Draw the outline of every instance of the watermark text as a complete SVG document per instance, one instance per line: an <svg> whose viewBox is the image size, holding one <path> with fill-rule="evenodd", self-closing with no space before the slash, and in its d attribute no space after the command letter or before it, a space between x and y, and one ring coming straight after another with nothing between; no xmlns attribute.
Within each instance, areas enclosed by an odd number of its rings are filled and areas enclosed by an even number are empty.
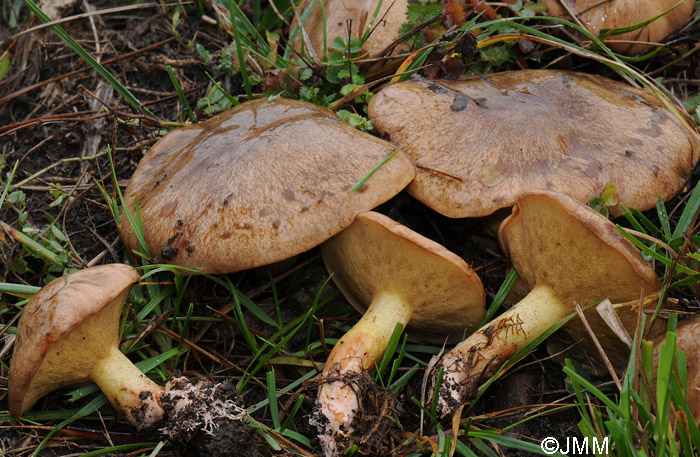
<svg viewBox="0 0 700 457"><path fill-rule="evenodd" d="M577 455L583 456L606 455L609 453L609 436L602 439L595 437L591 438L567 437L561 441L553 437L546 437L541 442L540 446L543 452L548 455L563 454L572 456Z"/></svg>

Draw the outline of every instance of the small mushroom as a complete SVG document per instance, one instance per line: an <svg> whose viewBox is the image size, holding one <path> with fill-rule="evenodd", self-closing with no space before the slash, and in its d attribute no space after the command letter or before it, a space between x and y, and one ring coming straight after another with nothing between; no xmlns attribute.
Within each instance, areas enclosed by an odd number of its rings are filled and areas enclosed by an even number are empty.
<svg viewBox="0 0 700 457"><path fill-rule="evenodd" d="M443 416L453 411L474 394L479 384L495 373L505 361L574 310L574 304L585 306L607 298L616 302L632 301L661 288L655 272L640 256L636 248L621 235L614 224L593 210L565 195L548 192L533 192L522 196L513 208L513 212L502 224L499 230L499 240L504 251L530 291L522 300L452 349L440 362L445 369L440 390L439 407ZM587 312L586 317L596 336L615 362L626 361L627 348L594 312ZM630 309L622 321L633 329L636 313ZM569 327L578 326L580 319L568 323Z"/></svg>
<svg viewBox="0 0 700 457"><path fill-rule="evenodd" d="M346 43L349 31L358 39L362 37L368 28L372 31L363 45L363 51L370 57L377 57L398 39L400 26L407 21L406 14L408 10L408 0L382 0L381 7L372 23L372 19L380 0L323 0L314 4L314 8L303 23L304 35L309 39L304 41L305 47L311 46L316 56L322 60L324 56L324 37L329 51L336 37L341 37ZM294 47L297 52L301 52L301 31L294 41ZM294 31L298 23L295 17L290 30ZM306 9L301 14L306 14ZM326 25L325 34L323 29Z"/></svg>
<svg viewBox="0 0 700 457"><path fill-rule="evenodd" d="M689 409L696 423L700 424L700 315L695 317L682 321L676 330L676 340L675 344L676 350L680 350L684 351L687 367L687 396L686 398ZM654 372L656 375L660 354L660 345L666 341L666 334L654 340Z"/></svg>
<svg viewBox="0 0 700 457"><path fill-rule="evenodd" d="M658 197L668 200L684 188L700 153L700 135L676 117L651 93L605 78L580 73L548 70L529 70L508 72L458 81L434 81L418 80L389 85L376 94L369 106L369 115L378 131L404 147L419 169L416 178L408 187L408 192L429 207L448 217L481 217L512 205L519 194L537 189L566 193L581 202L601 193L610 181L619 189L619 203L645 210L653 207ZM621 215L620 207L611 207L611 213Z"/></svg>
<svg viewBox="0 0 700 457"><path fill-rule="evenodd" d="M144 156L128 184L124 197L128 211L136 218L135 205L137 200L148 250L161 261L212 274L229 273L278 262L313 248L351 224L357 213L371 209L389 199L402 190L415 175L414 166L401 150L385 163L355 192L349 190L396 149L392 144L354 129L339 119L329 110L302 101L278 99L274 101L257 100L244 103L216 117L192 127L175 130L164 137ZM139 249L139 243L123 210L120 229L125 245L132 250Z"/></svg>
<svg viewBox="0 0 700 457"><path fill-rule="evenodd" d="M57 279L42 288L25 306L17 330L17 336L9 374L8 396L10 413L16 418L32 407L39 398L59 388L95 382L118 413L138 429L160 428L162 433L174 441L184 443L197 433L213 434L220 424L240 419L242 410L232 400L235 389L231 386L201 381L192 382L182 377L171 379L164 388L149 379L120 351L118 341L119 322L123 304L132 287L141 277L130 265L112 264L84 269ZM217 455L228 455L225 449ZM198 435L198 441L205 437Z"/></svg>
<svg viewBox="0 0 700 457"><path fill-rule="evenodd" d="M442 344L460 339L465 330L471 331L484 315L484 291L478 276L463 260L440 245L378 213L364 211L351 226L322 245L324 261L336 284L351 304L364 313L359 322L337 342L325 365L323 375L333 380L322 385L319 392L314 421L319 429L321 442L326 456L339 455L350 441L354 431L355 414L363 396L344 380L373 368L383 355L396 324L409 325L409 339Z"/></svg>
<svg viewBox="0 0 700 457"><path fill-rule="evenodd" d="M629 27L648 20L661 14L675 6L679 0L649 0L645 1L633 0L544 0L548 15L571 20L572 13L590 33L597 35L604 29L611 29ZM622 54L633 55L638 54L648 47L648 43L660 42L673 33L690 19L695 4L694 0L686 0L671 11L658 19L634 31L610 37L611 42L605 42L611 49ZM640 41L638 45L629 41Z"/></svg>

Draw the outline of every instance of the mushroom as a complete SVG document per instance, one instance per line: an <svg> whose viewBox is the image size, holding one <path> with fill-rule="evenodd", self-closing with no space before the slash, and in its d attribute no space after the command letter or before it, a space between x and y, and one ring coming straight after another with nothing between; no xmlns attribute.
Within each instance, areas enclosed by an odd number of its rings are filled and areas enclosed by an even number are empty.
<svg viewBox="0 0 700 457"><path fill-rule="evenodd" d="M226 384L215 384L204 381L191 381L182 377L172 378L163 388L144 375L119 349L118 340L119 323L123 304L134 283L139 282L140 276L132 267L120 263L87 268L57 279L42 288L25 306L17 330L17 336L9 374L8 389L9 409L12 416L18 418L35 404L38 399L57 388L95 382L117 412L138 429L158 428L173 441L185 443L194 435L204 430L206 436L197 435L197 446L205 443L207 434L213 434L221 424L239 419L243 411L231 400L236 389ZM228 455L225 451L215 455Z"/></svg>
<svg viewBox="0 0 700 457"><path fill-rule="evenodd" d="M328 49L332 45L336 37L341 37L346 43L349 31L357 38L361 38L367 29L371 27L371 32L363 45L363 51L370 57L381 56L383 52L399 38L399 30L402 24L406 22L406 14L408 10L408 0L382 0L381 7L373 22L371 22L380 0L323 0L316 3L314 8L303 23L303 28L305 36L304 43L306 49L310 45L318 58L324 58L324 38ZM297 52L301 52L301 31L294 40L294 47ZM299 22L295 19L292 24L291 31L295 30ZM306 8L301 14L307 14ZM324 24L326 29L324 34Z"/></svg>
<svg viewBox="0 0 700 457"><path fill-rule="evenodd" d="M499 230L499 240L503 250L530 291L521 301L460 343L441 359L440 365L445 367L440 390L439 407L443 416L457 408L473 395L480 382L492 376L504 362L574 310L574 304L585 306L606 298L619 302L631 301L658 290L661 286L654 271L640 256L636 248L619 233L615 225L595 211L565 195L543 191L524 194L513 208L512 214L503 222ZM586 317L596 336L616 366L626 361L627 348L595 313L587 313ZM627 329L633 329L636 312L630 309L619 316ZM567 323L569 328L577 326L575 321Z"/></svg>
<svg viewBox="0 0 700 457"><path fill-rule="evenodd" d="M482 284L475 272L459 257L442 246L418 234L385 216L374 212L360 213L351 226L322 245L323 259L337 286L352 305L364 314L358 323L338 341L324 365L323 376L329 380L320 387L313 423L318 426L321 441L326 456L338 456L354 433L355 414L363 396L347 380L358 374L371 370L382 357L397 323L410 326L408 335L410 339L442 344L460 339L465 330L470 331L479 323L484 314L484 293Z"/></svg>
<svg viewBox="0 0 700 457"><path fill-rule="evenodd" d="M619 191L619 203L643 210L653 208L658 197L668 200L685 186L700 153L700 135L676 117L652 94L600 76L552 70L528 70L502 73L459 81L412 81L389 85L376 94L369 106L369 115L378 131L397 144L402 144L419 169L416 178L407 188L410 194L431 208L448 217L481 217L512 205L519 194L532 190L549 190L568 194L580 202L602 193L608 181L614 183ZM621 215L621 209L613 206L611 213Z"/></svg>
<svg viewBox="0 0 700 457"><path fill-rule="evenodd" d="M696 423L700 424L700 328L700 315L695 317L682 321L676 330L676 337L675 346L676 350L682 350L685 354L687 369L687 394L686 398L689 409ZM654 339L654 372L656 375L660 354L660 345L666 341L666 335Z"/></svg>
<svg viewBox="0 0 700 457"><path fill-rule="evenodd" d="M645 1L631 0L544 0L548 15L572 20L572 13L591 34L598 35L602 30L629 27L653 18L674 7L671 11L652 22L634 31L610 37L612 41L605 43L613 50L621 54L634 55L640 53L651 44L660 42L673 33L689 20L693 12L695 2L691 0L686 0L677 6L678 0L649 0Z"/></svg>
<svg viewBox="0 0 700 457"><path fill-rule="evenodd" d="M277 262L311 249L350 225L357 213L374 208L402 190L415 175L414 166L401 150L384 163L356 192L349 190L396 149L392 144L356 130L339 119L329 110L301 101L278 99L271 102L260 100L247 102L196 126L175 130L164 137L144 156L128 184L124 197L128 211L135 217L135 204L137 200L148 249L161 261L212 274L229 273ZM132 250L139 249L139 243L123 210L120 229L125 245Z"/></svg>

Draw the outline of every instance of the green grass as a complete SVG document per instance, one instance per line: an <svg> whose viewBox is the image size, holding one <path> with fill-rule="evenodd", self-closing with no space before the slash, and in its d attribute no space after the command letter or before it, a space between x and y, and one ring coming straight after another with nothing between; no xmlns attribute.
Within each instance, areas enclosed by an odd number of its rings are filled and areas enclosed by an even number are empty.
<svg viewBox="0 0 700 457"><path fill-rule="evenodd" d="M258 445L270 451L310 456L320 451L307 421L316 396L313 380L339 336L358 319L336 291L318 258L306 257L302 268L276 272L184 276L181 268L157 263L146 246L138 207L124 217L141 244L138 252L123 253L121 260L131 262L143 274L119 322L122 348L144 373L162 384L175 369L219 379L231 378L244 399ZM176 40L199 64L174 72L169 65L162 90L176 93L183 111L171 117L195 122L247 99L258 97L293 97L337 109L341 118L353 126L372 132L365 108L378 84L393 78L404 80L423 70L435 48L447 53L467 32L476 36L478 52L463 59L465 76L517 68L518 40L528 40L537 47L537 56L526 64L543 67L565 58L592 71L608 68L654 91L673 110L679 110L658 81L644 72L674 57L664 48L633 59L615 54L598 39L569 21L533 16L536 4L520 1L500 10L504 17L489 19L486 14L473 14L448 37L429 41L422 21L433 22L441 7L435 2L416 3L405 27L414 49L380 65L367 61L361 50L370 30L359 31L353 37L330 40L330 48L315 63L308 54L296 55L286 39L283 19L290 23L294 8L288 0L274 0L277 11L259 0L250 1L251 15L245 16L242 2L219 0L220 14L201 3L182 6L189 17L209 16L219 22L220 28L192 22L224 44L220 50L183 25L184 17L173 5L163 6ZM662 360L654 373L651 346L638 335L622 391L612 394L570 362L556 376L567 380L571 398L495 429L491 418L477 414L487 394L496 391L505 373L515 377L526 356L576 314L572 314L517 354L480 387L478 397L452 423L435 419L436 391L419 393L430 358L441 351L440 346L410 343L397 327L373 378L376 385L401 398L406 412L393 415L395 446L406 456L499 456L499 449L516 449L532 455L545 455L535 437L508 435L519 426L576 409L580 434L590 439L612 438L614 456L697 456L700 432L691 420L686 427L673 426L667 418L672 410L688 416L686 356L675 349L675 317L671 318ZM0 335L16 333L16 312L45 282L87 264L75 252L58 216L81 196L52 181L39 199L24 189L32 181L86 162L100 171L92 175L94 205L118 223L124 204L117 165L126 152L106 146L96 155L61 158L36 172L19 174L21 161L0 148L0 254L7 264L0 287ZM700 238L694 233L700 205L700 185L689 191L676 209L659 202L655 211L643 213L629 207L618 222L621 233L657 264L666 295L676 299L683 310L696 303L700 276ZM39 455L63 429L75 426L101 430L103 420L114 426L114 413L93 384L53 395L25 415L24 423L54 427L33 441L32 455ZM115 90L122 104L146 117L136 122L115 119L114 128L124 134L137 126L156 136L170 126L166 114L147 108L126 85L117 67L106 68L65 28L53 24L50 30ZM146 441L85 451L83 455L132 452L142 456L172 455L169 445ZM484 323L497 314L518 274L500 275ZM589 46L554 32L552 22L572 27L590 42ZM18 3L2 8L3 25L10 27L23 15ZM205 87L192 95L182 88L188 78L199 79ZM684 101L684 107L698 120L698 94ZM32 0L25 0L26 8L49 22ZM8 414L0 413L2 425L13 425ZM379 20L377 7L367 22L374 24ZM609 200L604 194L599 202L602 209ZM690 53L677 63L690 62ZM9 356L1 361L7 370ZM40 211L31 206L44 203ZM354 187L359 188L371 173Z"/></svg>
<svg viewBox="0 0 700 457"><path fill-rule="evenodd" d="M584 436L602 442L606 435L613 444L610 456L686 456L697 455L700 451L700 433L687 402L688 384L686 358L683 352L675 348L677 315L671 315L664 343L658 347L658 367L654 373L654 347L651 342L641 341L637 338L623 384L623 389L612 399L578 374L569 361L564 370L570 377L576 396L578 409L581 416L579 427ZM635 366L636 351L641 351L641 366ZM600 402L590 408L593 398Z"/></svg>

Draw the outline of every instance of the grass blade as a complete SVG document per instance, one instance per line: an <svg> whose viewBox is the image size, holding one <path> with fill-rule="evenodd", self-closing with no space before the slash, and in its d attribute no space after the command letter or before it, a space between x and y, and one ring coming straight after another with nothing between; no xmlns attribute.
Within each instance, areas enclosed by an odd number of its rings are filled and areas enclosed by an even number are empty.
<svg viewBox="0 0 700 457"><path fill-rule="evenodd" d="M279 431L281 427L279 415L279 408L276 389L275 373L273 368L272 370L268 371L266 375L269 406L270 413L273 424L274 429Z"/></svg>
<svg viewBox="0 0 700 457"><path fill-rule="evenodd" d="M693 219L700 209L700 183L698 183L694 189L690 197L687 202L676 226L673 233L674 238L683 236L683 235L688 229Z"/></svg>
<svg viewBox="0 0 700 457"><path fill-rule="evenodd" d="M166 69L173 85L178 95L179 99L181 103L185 108L187 112L189 118L192 123L194 123L196 119L194 114L178 80L175 75L170 65L166 65Z"/></svg>
<svg viewBox="0 0 700 457"><path fill-rule="evenodd" d="M517 271L513 268L503 282L488 308L486 313L477 327L480 328L488 322L492 320L494 316L507 296L518 277Z"/></svg>
<svg viewBox="0 0 700 457"><path fill-rule="evenodd" d="M248 22L247 18L233 0L228 0L228 6L232 28L234 35L235 44L239 65L239 70L243 79L248 101L253 99L250 79L249 78L245 61L242 44L242 37L239 24L249 25L246 27L248 34L255 35L255 28Z"/></svg>
<svg viewBox="0 0 700 457"><path fill-rule="evenodd" d="M399 322L397 322L391 336L386 349L380 362L376 375L377 378L381 377L381 375L387 368L389 363L393 357L400 341L403 330L403 325Z"/></svg>
<svg viewBox="0 0 700 457"><path fill-rule="evenodd" d="M366 182L377 171L386 163L392 158L401 150L402 150L404 146L401 146L397 148L379 163L355 184L348 190L351 192L357 192Z"/></svg>

